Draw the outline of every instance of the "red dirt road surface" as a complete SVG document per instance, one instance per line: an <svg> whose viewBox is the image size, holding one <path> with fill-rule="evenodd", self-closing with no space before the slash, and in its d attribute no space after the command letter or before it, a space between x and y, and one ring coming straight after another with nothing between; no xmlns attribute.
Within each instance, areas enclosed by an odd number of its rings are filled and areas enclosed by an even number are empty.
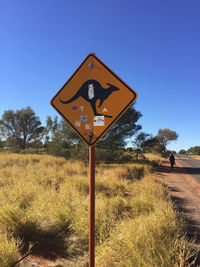
<svg viewBox="0 0 200 267"><path fill-rule="evenodd" d="M175 169L171 170L169 162L166 162L157 168L157 174L164 182L169 188L171 197L176 207L181 213L186 220L187 224L187 235L190 240L194 240L194 245L196 249L200 251L200 184L189 174L187 173L186 168L185 169L176 158L176 162ZM200 257L199 255L195 266L200 266ZM200 252L198 254L200 255Z"/></svg>

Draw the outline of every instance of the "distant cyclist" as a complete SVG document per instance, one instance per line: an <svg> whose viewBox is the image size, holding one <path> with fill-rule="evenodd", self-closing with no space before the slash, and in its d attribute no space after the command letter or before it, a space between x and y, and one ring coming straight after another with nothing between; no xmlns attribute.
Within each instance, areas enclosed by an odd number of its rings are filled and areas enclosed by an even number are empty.
<svg viewBox="0 0 200 267"><path fill-rule="evenodd" d="M171 165L171 168L172 170L175 164L175 158L173 154L173 152L170 156L169 160Z"/></svg>

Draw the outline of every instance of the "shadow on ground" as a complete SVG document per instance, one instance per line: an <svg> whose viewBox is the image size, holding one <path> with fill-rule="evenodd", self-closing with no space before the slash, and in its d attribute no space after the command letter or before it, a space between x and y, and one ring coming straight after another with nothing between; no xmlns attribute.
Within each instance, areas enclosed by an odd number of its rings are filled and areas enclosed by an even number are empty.
<svg viewBox="0 0 200 267"><path fill-rule="evenodd" d="M171 196L171 198L177 209L183 216L187 224L186 229L188 240L192 241L197 247L200 246L200 226L199 222L196 221L188 218L191 211L185 208L186 200L182 198L175 196ZM200 174L200 168L177 167L174 167L172 170L170 166L163 166L159 165L161 166L156 166L155 170L160 173L166 173L187 174ZM200 265L200 251L198 251L190 260L190 262L196 261L195 262L192 266L196 267ZM170 192L181 192L175 187L169 187Z"/></svg>
<svg viewBox="0 0 200 267"><path fill-rule="evenodd" d="M54 261L59 258L67 258L68 256L67 252L66 251L65 243L63 239L59 237L54 237L56 238L50 238L42 241L34 246L33 246L31 255L33 255L44 258L50 260Z"/></svg>
<svg viewBox="0 0 200 267"><path fill-rule="evenodd" d="M54 261L60 258L62 258L67 259L69 255L68 254L66 246L66 242L65 238L70 234L68 233L62 230L57 232L51 231L49 230L36 233L34 237L30 238L25 237L23 240L22 254L25 255L22 259L28 257L29 255L40 258L44 260ZM29 250L29 245L32 244L30 251Z"/></svg>
<svg viewBox="0 0 200 267"><path fill-rule="evenodd" d="M156 171L166 173L175 173L190 174L200 174L200 168L184 167L177 167L175 166L172 170L170 166L156 166Z"/></svg>

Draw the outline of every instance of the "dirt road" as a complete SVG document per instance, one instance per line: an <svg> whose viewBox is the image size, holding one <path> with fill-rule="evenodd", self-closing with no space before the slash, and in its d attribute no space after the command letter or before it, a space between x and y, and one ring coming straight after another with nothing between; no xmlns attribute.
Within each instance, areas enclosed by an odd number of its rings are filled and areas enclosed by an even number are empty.
<svg viewBox="0 0 200 267"><path fill-rule="evenodd" d="M194 240L194 245L200 252L200 185L191 175L187 173L186 169L181 165L179 160L177 158L175 169L171 170L167 161L161 166L157 168L158 173L157 173L160 178L163 179L169 188L172 199L174 201L177 208L183 215L187 222L187 232L189 240ZM196 266L200 266L200 256L199 254L196 264Z"/></svg>

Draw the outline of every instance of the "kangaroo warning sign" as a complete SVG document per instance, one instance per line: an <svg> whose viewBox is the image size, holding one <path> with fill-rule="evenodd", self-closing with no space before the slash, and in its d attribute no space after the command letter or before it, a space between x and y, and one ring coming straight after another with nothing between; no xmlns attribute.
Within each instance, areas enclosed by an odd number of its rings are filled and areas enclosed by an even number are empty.
<svg viewBox="0 0 200 267"><path fill-rule="evenodd" d="M90 53L64 85L52 99L51 104L88 145L91 146L95 145L100 139L113 125L122 115L135 101L138 95L94 54Z"/></svg>

